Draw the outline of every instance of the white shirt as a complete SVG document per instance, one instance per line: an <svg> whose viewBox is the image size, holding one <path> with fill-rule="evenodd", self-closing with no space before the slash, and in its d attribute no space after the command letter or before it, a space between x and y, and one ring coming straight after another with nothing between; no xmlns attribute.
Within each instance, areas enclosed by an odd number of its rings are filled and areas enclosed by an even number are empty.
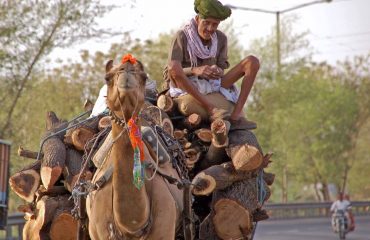
<svg viewBox="0 0 370 240"><path fill-rule="evenodd" d="M106 101L107 93L107 86L105 83L104 86L100 89L98 98L97 99L94 106L91 114L90 117L93 117L98 115L104 111L107 107Z"/></svg>
<svg viewBox="0 0 370 240"><path fill-rule="evenodd" d="M331 206L330 211L341 210L346 211L351 208L351 203L347 200L339 201L341 200L336 200Z"/></svg>
<svg viewBox="0 0 370 240"><path fill-rule="evenodd" d="M106 84L104 84L104 86L100 89L98 98L97 99L95 103L91 114L90 117L93 117L98 115L103 112L107 109L107 105L106 101L108 89ZM145 89L147 90L156 91L156 81L147 79Z"/></svg>

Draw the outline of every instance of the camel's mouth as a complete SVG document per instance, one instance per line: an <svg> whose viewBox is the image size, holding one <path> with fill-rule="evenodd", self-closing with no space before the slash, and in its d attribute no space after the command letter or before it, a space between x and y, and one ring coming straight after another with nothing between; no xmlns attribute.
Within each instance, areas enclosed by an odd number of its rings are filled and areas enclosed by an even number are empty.
<svg viewBox="0 0 370 240"><path fill-rule="evenodd" d="M133 93L137 91L137 87L133 86L118 86L118 90L120 94L121 95L128 94L128 95Z"/></svg>

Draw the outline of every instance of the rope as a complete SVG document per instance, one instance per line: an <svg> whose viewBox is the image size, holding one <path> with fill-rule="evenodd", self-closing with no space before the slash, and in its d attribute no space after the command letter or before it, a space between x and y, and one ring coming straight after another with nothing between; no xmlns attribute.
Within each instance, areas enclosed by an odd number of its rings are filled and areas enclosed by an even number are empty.
<svg viewBox="0 0 370 240"><path fill-rule="evenodd" d="M263 169L261 169L258 174L258 175L256 179L257 193L258 202L262 207L262 205L267 193L265 187L263 183ZM256 222L251 235L251 240L253 240L257 226L258 222Z"/></svg>
<svg viewBox="0 0 370 240"><path fill-rule="evenodd" d="M257 179L256 177L257 182L258 202L262 205L263 202L265 198L267 193L266 192L265 185L264 187L263 180L263 170L261 169L258 174Z"/></svg>
<svg viewBox="0 0 370 240"><path fill-rule="evenodd" d="M37 156L36 160L40 160L40 156L42 151L42 148L45 142L49 139L55 136L64 131L68 130L77 126L92 119L92 118L96 118L106 114L106 112L104 111L98 115L90 118L88 118L82 121L65 128L58 131L44 138L41 142L39 150ZM67 121L68 125L72 122L78 119L91 112L91 110L88 111L84 112L71 120L68 123Z"/></svg>
<svg viewBox="0 0 370 240"><path fill-rule="evenodd" d="M147 178L146 176L146 180L150 181L153 180L157 172L159 164L159 138L157 130L157 126L154 127L154 128L157 140L156 147L157 148L156 153L156 163L154 171L151 177ZM162 119L162 113L161 109L156 106L150 106L147 108L153 108L158 110L159 111L160 125L162 125L163 124Z"/></svg>

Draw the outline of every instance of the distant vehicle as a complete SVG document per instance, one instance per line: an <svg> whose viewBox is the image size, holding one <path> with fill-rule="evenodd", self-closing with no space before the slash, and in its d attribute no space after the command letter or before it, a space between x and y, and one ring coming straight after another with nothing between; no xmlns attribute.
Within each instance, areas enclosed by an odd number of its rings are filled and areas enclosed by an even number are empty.
<svg viewBox="0 0 370 240"><path fill-rule="evenodd" d="M9 188L8 184L9 172L10 146L10 143L0 139L0 230L4 230L6 226L7 222L8 202L8 198Z"/></svg>
<svg viewBox="0 0 370 240"><path fill-rule="evenodd" d="M339 234L339 238L340 240L344 240L346 237L346 235L349 231L349 226L348 217L346 216L346 212L342 210L336 210L332 216L332 227L334 231L334 232Z"/></svg>

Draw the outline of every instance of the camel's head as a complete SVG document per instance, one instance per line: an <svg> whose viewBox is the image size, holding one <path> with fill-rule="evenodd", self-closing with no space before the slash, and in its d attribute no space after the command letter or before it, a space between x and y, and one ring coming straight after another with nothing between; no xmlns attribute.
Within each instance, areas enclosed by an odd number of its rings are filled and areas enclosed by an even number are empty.
<svg viewBox="0 0 370 240"><path fill-rule="evenodd" d="M126 62L117 66L113 66L113 60L109 60L106 65L106 74L105 79L108 87L107 100L107 104L109 108L118 118L123 119L127 122L132 116L137 116L144 102L145 84L147 77L146 73L142 69L141 63L137 62L136 63L132 63L129 61Z"/></svg>

